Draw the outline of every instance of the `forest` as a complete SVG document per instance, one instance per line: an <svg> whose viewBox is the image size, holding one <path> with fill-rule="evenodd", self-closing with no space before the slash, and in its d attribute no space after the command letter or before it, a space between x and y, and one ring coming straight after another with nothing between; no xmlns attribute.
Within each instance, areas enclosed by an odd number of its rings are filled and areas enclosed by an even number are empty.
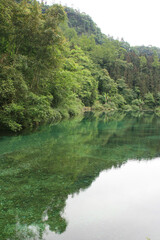
<svg viewBox="0 0 160 240"><path fill-rule="evenodd" d="M104 35L98 27L88 15L71 8L55 4L51 6L48 6L35 0L1 0L0 3L0 112L0 128L16 132L26 128L31 128L43 123L48 123L71 117L76 115L83 111L84 107L88 107L100 111L123 111L127 112L138 111L153 111L160 116L160 49L152 46L139 46L133 47L122 39L117 41L113 37Z"/></svg>

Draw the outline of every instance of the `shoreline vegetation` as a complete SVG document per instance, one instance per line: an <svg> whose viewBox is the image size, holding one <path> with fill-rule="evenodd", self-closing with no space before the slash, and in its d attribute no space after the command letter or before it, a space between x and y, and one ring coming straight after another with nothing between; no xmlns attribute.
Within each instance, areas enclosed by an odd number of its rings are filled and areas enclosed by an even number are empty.
<svg viewBox="0 0 160 240"><path fill-rule="evenodd" d="M122 39L117 41L110 36L105 36L89 16L74 9L55 4L51 6L48 6L35 0L1 0L0 7L0 119L0 129L16 132L44 124L75 116L86 111L105 111L144 112L151 111L160 117L160 49L152 46L147 47L143 46L132 47Z"/></svg>

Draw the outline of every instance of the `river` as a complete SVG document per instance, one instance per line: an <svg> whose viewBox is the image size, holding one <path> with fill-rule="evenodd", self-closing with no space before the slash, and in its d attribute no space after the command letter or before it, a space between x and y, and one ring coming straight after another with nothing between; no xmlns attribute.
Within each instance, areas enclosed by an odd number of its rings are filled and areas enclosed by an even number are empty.
<svg viewBox="0 0 160 240"><path fill-rule="evenodd" d="M70 120L65 120L54 125L44 126L33 132L25 133L20 135L0 136L0 240L53 240L139 240L159 240L160 232L159 228L160 212L160 119L153 115L127 116L123 113L108 115L103 113L99 115L87 113L83 116Z"/></svg>

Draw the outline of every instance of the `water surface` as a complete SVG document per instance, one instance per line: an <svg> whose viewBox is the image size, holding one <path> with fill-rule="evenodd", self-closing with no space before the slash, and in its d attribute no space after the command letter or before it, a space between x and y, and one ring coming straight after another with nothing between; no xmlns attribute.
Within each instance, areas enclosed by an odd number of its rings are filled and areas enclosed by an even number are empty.
<svg viewBox="0 0 160 240"><path fill-rule="evenodd" d="M160 120L154 116L129 117L122 114L110 116L104 114L97 116L90 114L84 117L62 122L56 125L44 127L33 133L16 136L0 136L0 143L0 211L0 239L27 239L82 240L120 240L137 240L149 238L158 240L160 235L159 229L160 191L159 183L160 179L160 132Z"/></svg>
<svg viewBox="0 0 160 240"><path fill-rule="evenodd" d="M55 239L74 240L76 235L76 240L86 240L90 239L94 240L107 239L111 240L126 239L136 240L147 239L148 235L152 239L159 240L160 232L159 226L160 218L160 187L158 183L160 182L160 158L158 158L148 162L144 161L138 162L131 160L119 168L107 171L103 171L87 190L80 192L80 194L70 195L67 200L65 211L62 216L68 220L68 230L61 235L54 234L47 230L47 234L44 235L46 239Z"/></svg>

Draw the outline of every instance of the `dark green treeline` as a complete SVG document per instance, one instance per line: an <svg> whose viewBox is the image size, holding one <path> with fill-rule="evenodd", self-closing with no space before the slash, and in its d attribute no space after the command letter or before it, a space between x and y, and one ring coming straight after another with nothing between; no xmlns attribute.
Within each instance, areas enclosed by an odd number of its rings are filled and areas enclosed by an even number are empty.
<svg viewBox="0 0 160 240"><path fill-rule="evenodd" d="M155 110L157 114L160 114L160 65L159 59L160 53L160 49L153 47L132 47L123 40L119 41L104 35L89 16L85 14L70 8L65 8L56 4L50 7L39 3L35 0L27 1L1 0L0 3L0 111L0 128L18 131L24 128L33 127L45 122L50 122L78 114L84 106L91 106L95 109L104 110L114 110L121 109L128 111Z"/></svg>

